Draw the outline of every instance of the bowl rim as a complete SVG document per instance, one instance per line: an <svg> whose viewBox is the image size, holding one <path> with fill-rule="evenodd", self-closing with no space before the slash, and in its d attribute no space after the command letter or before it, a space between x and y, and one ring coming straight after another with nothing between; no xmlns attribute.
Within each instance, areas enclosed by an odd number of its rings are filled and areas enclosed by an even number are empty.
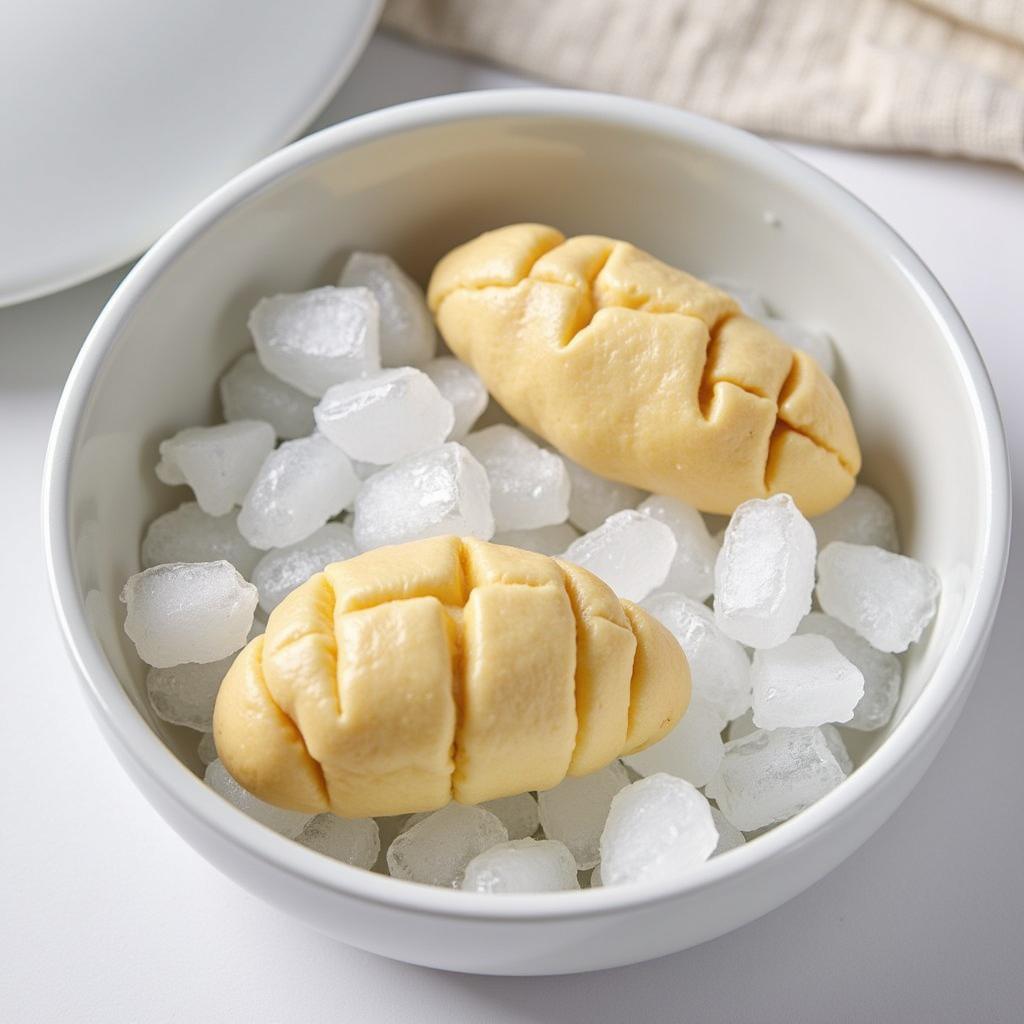
<svg viewBox="0 0 1024 1024"><path fill-rule="evenodd" d="M418 100L366 114L325 129L272 154L236 176L188 212L155 243L119 285L89 332L67 381L55 415L43 472L43 539L48 578L60 628L91 710L118 754L184 812L246 854L315 887L360 902L452 920L528 922L607 915L729 884L735 877L767 865L834 826L836 819L869 801L926 735L950 726L970 686L991 628L1008 557L1011 498L1007 450L995 393L977 347L946 293L909 245L875 213L826 175L774 144L730 126L655 103L599 93L533 88L479 91ZM912 283L956 361L980 436L984 503L981 567L966 613L921 694L873 755L846 781L804 812L725 856L709 860L683 879L565 893L521 894L509 900L410 883L341 864L282 837L230 807L179 761L139 714L92 633L77 588L69 514L69 496L74 450L92 390L113 341L146 290L193 241L245 200L318 161L378 139L460 121L518 118L582 121L693 144L727 160L746 164L799 190L808 202L826 207L849 228L885 253Z"/></svg>

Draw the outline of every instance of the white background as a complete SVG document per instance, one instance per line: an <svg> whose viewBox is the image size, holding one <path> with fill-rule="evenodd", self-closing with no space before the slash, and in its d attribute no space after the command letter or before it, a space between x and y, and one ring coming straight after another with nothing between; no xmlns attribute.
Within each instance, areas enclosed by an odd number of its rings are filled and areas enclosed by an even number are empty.
<svg viewBox="0 0 1024 1024"><path fill-rule="evenodd" d="M84 335L124 271L61 294L0 312L0 812L0 1019L8 1021L446 1021L906 1021L1018 1021L1024 1013L1022 818L1024 811L1024 559L1020 526L992 646L964 715L922 784L879 834L820 884L759 922L700 948L636 967L566 978L506 979L460 976L394 963L336 944L263 905L213 870L156 816L123 774L90 720L57 633L44 577L38 511L42 455L59 391ZM1000 395L1018 482L1024 475L1024 176L1020 171L923 157L857 153L794 144L791 148L854 192L902 233L944 284L975 335ZM427 95L523 83L518 78L378 36L317 127L384 105Z"/></svg>

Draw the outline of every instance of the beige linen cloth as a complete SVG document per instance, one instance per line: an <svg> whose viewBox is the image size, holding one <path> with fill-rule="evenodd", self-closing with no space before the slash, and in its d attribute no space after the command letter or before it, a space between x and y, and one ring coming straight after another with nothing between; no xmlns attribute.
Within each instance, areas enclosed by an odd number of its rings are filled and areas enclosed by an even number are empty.
<svg viewBox="0 0 1024 1024"><path fill-rule="evenodd" d="M383 24L417 40L458 50L564 85L650 98L727 121L755 131L851 146L927 151L1000 161L1024 166L1024 0L389 0Z"/></svg>

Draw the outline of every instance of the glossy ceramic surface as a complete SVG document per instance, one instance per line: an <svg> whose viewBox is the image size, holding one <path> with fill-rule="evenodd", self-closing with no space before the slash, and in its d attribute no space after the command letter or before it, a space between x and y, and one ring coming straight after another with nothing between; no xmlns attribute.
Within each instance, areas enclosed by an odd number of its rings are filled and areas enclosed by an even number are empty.
<svg viewBox="0 0 1024 1024"><path fill-rule="evenodd" d="M49 0L7 0L0 41L0 133L4 155L0 167L0 306L33 298L95 276L137 255L199 200L241 170L294 137L325 104L360 56L376 23L384 0L306 0L301 6L240 0L181 0L168 4L118 0Z"/></svg>

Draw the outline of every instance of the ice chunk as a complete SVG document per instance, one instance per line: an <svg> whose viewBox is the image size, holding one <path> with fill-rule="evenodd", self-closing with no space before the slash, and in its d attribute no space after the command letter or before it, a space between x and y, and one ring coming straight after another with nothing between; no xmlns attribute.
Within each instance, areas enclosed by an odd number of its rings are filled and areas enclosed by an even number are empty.
<svg viewBox="0 0 1024 1024"><path fill-rule="evenodd" d="M513 530L496 533L493 538L493 542L553 556L559 555L581 535L570 523L560 523L531 530Z"/></svg>
<svg viewBox="0 0 1024 1024"><path fill-rule="evenodd" d="M384 367L421 366L434 358L437 345L436 331L422 289L391 257L385 254L356 251L352 253L345 265L339 281L340 288L363 286L373 293L379 308L379 339L381 362Z"/></svg>
<svg viewBox="0 0 1024 1024"><path fill-rule="evenodd" d="M190 663L162 668L150 668L145 679L150 703L158 717L165 721L204 732L212 729L213 711L220 684L235 659L236 654L232 654L218 661L202 664Z"/></svg>
<svg viewBox="0 0 1024 1024"><path fill-rule="evenodd" d="M506 828L511 840L523 839L533 835L539 827L539 810L537 801L529 792L484 802L480 806L494 814Z"/></svg>
<svg viewBox="0 0 1024 1024"><path fill-rule="evenodd" d="M642 501L637 510L667 525L672 531L677 543L676 553L664 582L659 589L670 592L685 594L699 601L703 601L712 594L714 582L714 568L719 546L712 538L701 515L697 510L674 498L654 495Z"/></svg>
<svg viewBox="0 0 1024 1024"><path fill-rule="evenodd" d="M651 595L642 602L644 608L649 611L672 632L685 652L689 664L693 694L714 709L718 716L720 725L743 714L751 705L750 663L744 647L717 628L712 611L707 606L682 595L660 592Z"/></svg>
<svg viewBox="0 0 1024 1024"><path fill-rule="evenodd" d="M362 287L345 288L323 287L299 294L282 294L262 299L250 313L248 324L261 363L272 374L310 396L319 397L333 384L356 378L380 368L379 311L377 300L369 289Z"/></svg>
<svg viewBox="0 0 1024 1024"><path fill-rule="evenodd" d="M581 566L601 578L622 598L639 602L664 581L677 551L673 531L663 523L635 510L624 510L613 514L601 525L570 544L563 556L568 561Z"/></svg>
<svg viewBox="0 0 1024 1024"><path fill-rule="evenodd" d="M755 651L751 671L754 725L759 728L801 727L848 721L864 692L864 680L860 670L841 654L831 640L820 635L794 635L775 648Z"/></svg>
<svg viewBox="0 0 1024 1024"><path fill-rule="evenodd" d="M230 774L220 760L216 759L207 766L204 778L205 783L219 795L251 818L280 834L293 839L303 831L312 815L279 808L259 799L240 786Z"/></svg>
<svg viewBox="0 0 1024 1024"><path fill-rule="evenodd" d="M911 558L891 553L879 547L833 542L822 551L818 559L817 597L823 610L854 630L878 650L896 653L901 652L918 640L936 613L940 589L939 578L931 569Z"/></svg>
<svg viewBox="0 0 1024 1024"><path fill-rule="evenodd" d="M711 284L730 295L739 305L746 316L756 319L760 319L770 316L770 311L762 294L754 289L725 277L710 276L705 279Z"/></svg>
<svg viewBox="0 0 1024 1024"><path fill-rule="evenodd" d="M477 855L508 840L507 829L496 816L481 807L464 805L453 802L421 820L397 836L387 851L387 862L390 874L395 877L454 889L460 885L466 867Z"/></svg>
<svg viewBox="0 0 1024 1024"><path fill-rule="evenodd" d="M715 850L719 839L707 799L689 782L660 772L634 783L617 794L612 802L600 842L601 879L605 886L644 881L667 880L681 878L708 859Z"/></svg>
<svg viewBox="0 0 1024 1024"><path fill-rule="evenodd" d="M634 508L645 496L644 492L632 486L608 480L593 473L566 457L565 461L570 477L571 487L569 507L569 521L580 530L589 531L598 527L616 512Z"/></svg>
<svg viewBox="0 0 1024 1024"><path fill-rule="evenodd" d="M237 514L211 516L201 510L196 502L185 502L172 511L157 517L148 528L142 544L141 556L143 568L175 562L201 562L227 560L244 576L249 579L261 554L242 537L237 527Z"/></svg>
<svg viewBox="0 0 1024 1024"><path fill-rule="evenodd" d="M567 519L570 488L569 477L564 461L556 454L540 447L513 426L498 424L473 433L464 439L465 446L484 468L488 477L496 530L526 530L562 523Z"/></svg>
<svg viewBox="0 0 1024 1024"><path fill-rule="evenodd" d="M864 693L854 710L853 717L843 723L846 727L864 731L873 731L887 724L891 718L898 700L902 679L900 660L894 654L878 651L850 628L831 616L818 612L810 612L798 627L798 634L815 634L826 637L834 643L839 652L859 669L864 679Z"/></svg>
<svg viewBox="0 0 1024 1024"><path fill-rule="evenodd" d="M362 486L355 503L354 533L357 545L364 551L378 546L448 534L467 535L486 540L493 536L494 526L486 471L462 445L450 441L437 449L402 460L369 478Z"/></svg>
<svg viewBox="0 0 1024 1024"><path fill-rule="evenodd" d="M816 533L818 549L822 550L834 541L877 546L893 552L899 552L899 543L894 511L888 501L872 488L863 484L858 484L847 498L831 511L812 519L811 523Z"/></svg>
<svg viewBox="0 0 1024 1024"><path fill-rule="evenodd" d="M742 503L732 515L715 567L715 619L720 629L735 640L752 647L769 648L778 645L794 633L801 619L810 609L814 583L815 533L788 494L779 494L765 500L755 499Z"/></svg>
<svg viewBox="0 0 1024 1024"><path fill-rule="evenodd" d="M834 377L836 370L836 360L834 344L827 332L778 318L768 317L763 320L766 326L789 345L810 355L818 364L828 377Z"/></svg>
<svg viewBox="0 0 1024 1024"><path fill-rule="evenodd" d="M594 867L590 875L589 884L589 888L599 888L603 886L601 875L601 868L599 863L598 865Z"/></svg>
<svg viewBox="0 0 1024 1024"><path fill-rule="evenodd" d="M740 830L747 832L787 819L808 807L833 789L846 777L820 728L810 728L759 730L727 744L719 774L705 786L705 793L715 800L726 817Z"/></svg>
<svg viewBox="0 0 1024 1024"><path fill-rule="evenodd" d="M400 367L376 372L360 379L340 383L329 388L315 410L315 419L320 431L353 459L377 465L389 464L405 457L437 447L448 437L454 421L452 407L425 373L412 367Z"/></svg>
<svg viewBox="0 0 1024 1024"><path fill-rule="evenodd" d="M350 558L358 553L351 527L331 521L297 544L268 551L254 568L253 581L259 592L260 607L269 615L285 596L328 564Z"/></svg>
<svg viewBox="0 0 1024 1024"><path fill-rule="evenodd" d="M200 761L204 767L209 765L218 758L214 739L212 732L204 732L200 740L197 749L197 753Z"/></svg>
<svg viewBox="0 0 1024 1024"><path fill-rule="evenodd" d="M629 783L629 775L618 761L587 776L569 777L552 789L538 793L541 826L546 837L563 842L572 853L580 870L592 867L600 860L599 849L600 837L613 797Z"/></svg>
<svg viewBox="0 0 1024 1024"><path fill-rule="evenodd" d="M500 844L476 856L467 866L461 887L464 891L489 893L547 892L579 889L576 864L570 851L560 842L553 840L538 840L524 838Z"/></svg>
<svg viewBox="0 0 1024 1024"><path fill-rule="evenodd" d="M426 364L423 369L433 382L443 397L452 404L454 415L454 423L448 439L460 442L469 432L486 407L489 399L487 389L479 375L471 368L454 357L443 356Z"/></svg>
<svg viewBox="0 0 1024 1024"><path fill-rule="evenodd" d="M727 819L717 807L712 806L710 810L715 827L718 833L718 843L711 856L718 856L732 849L745 844L746 840L742 833Z"/></svg>
<svg viewBox="0 0 1024 1024"><path fill-rule="evenodd" d="M217 661L240 649L246 642L258 596L256 588L245 581L230 563L222 560L204 563L173 563L154 567L129 577L120 598L128 606L124 629L135 644L140 658L151 666L165 668L192 662L207 663Z"/></svg>
<svg viewBox="0 0 1024 1024"><path fill-rule="evenodd" d="M643 776L666 773L686 780L695 786L702 787L717 773L723 754L724 745L720 734L722 726L719 714L697 697L693 697L681 721L664 738L652 746L623 758L624 763Z"/></svg>
<svg viewBox="0 0 1024 1024"><path fill-rule="evenodd" d="M272 375L264 368L255 352L247 352L241 356L221 378L219 387L225 421L255 419L270 422L278 438L289 440L308 435L314 430L313 410L316 400Z"/></svg>
<svg viewBox="0 0 1024 1024"><path fill-rule="evenodd" d="M846 777L853 771L854 767L853 761L848 752L839 730L834 724L824 724L819 727L829 748Z"/></svg>
<svg viewBox="0 0 1024 1024"><path fill-rule="evenodd" d="M156 475L162 482L173 485L185 482L191 487L202 510L212 516L224 515L241 503L261 464L274 447L275 435L270 423L252 420L241 420L210 427L186 428L159 444L161 460L156 467Z"/></svg>
<svg viewBox="0 0 1024 1024"><path fill-rule="evenodd" d="M314 434L309 437L283 443L266 458L246 496L238 520L238 528L251 545L263 550L295 544L309 536L344 509L354 498L360 485L347 456L322 435Z"/></svg>
<svg viewBox="0 0 1024 1024"><path fill-rule="evenodd" d="M364 869L372 868L378 857L380 850L379 827L374 819L345 819L329 813L324 813L311 818L296 838L296 842L334 859Z"/></svg>

